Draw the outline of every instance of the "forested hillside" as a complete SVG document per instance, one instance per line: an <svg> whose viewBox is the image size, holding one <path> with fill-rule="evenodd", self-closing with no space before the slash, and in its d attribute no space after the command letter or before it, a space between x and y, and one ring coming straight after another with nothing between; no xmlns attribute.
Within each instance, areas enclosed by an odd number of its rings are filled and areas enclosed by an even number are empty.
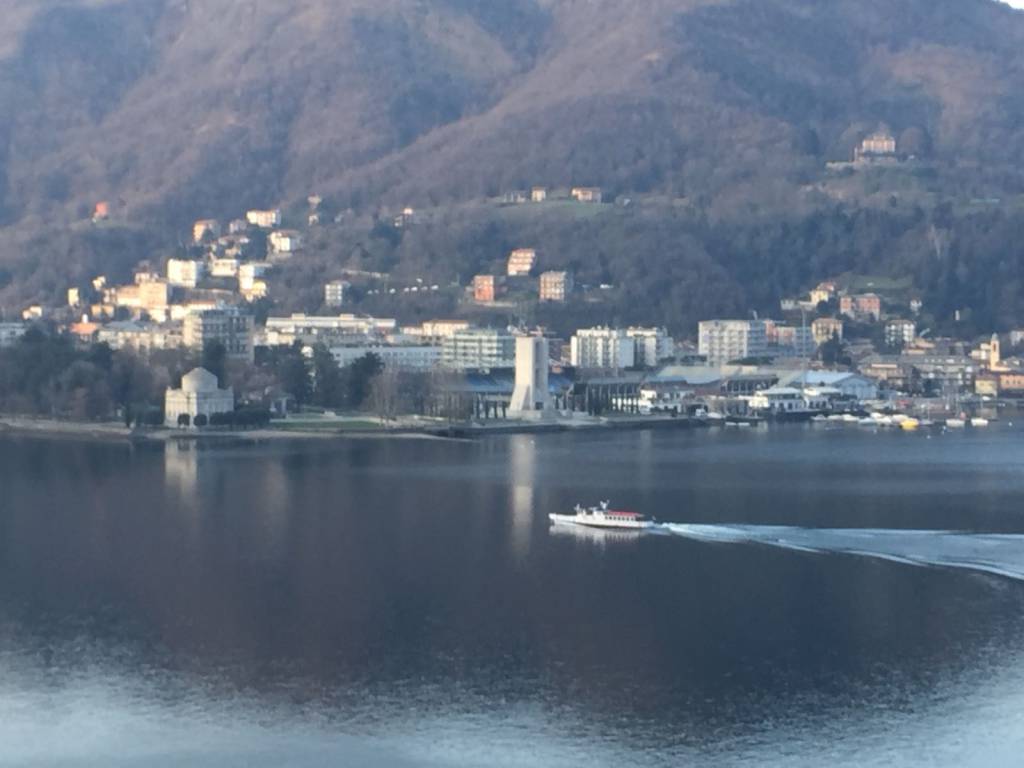
<svg viewBox="0 0 1024 768"><path fill-rule="evenodd" d="M834 232L853 226L862 241L878 244L870 267L885 272L910 272L923 291L944 267L918 257L931 249L924 233L939 225L950 231L949 266L969 288L963 302L998 301L988 312L1006 323L1018 304L994 273L1021 271L1019 250L987 234L1015 228L1024 180L1024 15L990 0L655 0L632 4L605 0L65 0L0 0L0 257L0 304L52 297L87 270L120 270L136 260L172 252L194 218L235 216L246 207L296 203L315 191L356 216L408 205L436 212L530 186L602 185L608 196L646 202L612 228L540 218L514 233L499 219L492 230L510 243L534 237L556 244L558 259L622 285L635 273L671 276L661 312L676 323L690 322L691 307L720 312L775 302L774 292L856 266ZM844 175L825 170L829 161L848 160L858 140L884 123L912 161L894 172ZM505 243L454 217L453 242L498 259ZM431 257L435 275L461 275L476 257L450 249ZM111 201L112 222L103 232L82 223L97 200ZM321 266L340 266L353 252L338 246ZM398 270L424 256L397 248ZM772 264L772 274L747 268L749 258ZM591 255L612 245L617 249L598 266ZM358 230L337 237L359 240Z"/></svg>

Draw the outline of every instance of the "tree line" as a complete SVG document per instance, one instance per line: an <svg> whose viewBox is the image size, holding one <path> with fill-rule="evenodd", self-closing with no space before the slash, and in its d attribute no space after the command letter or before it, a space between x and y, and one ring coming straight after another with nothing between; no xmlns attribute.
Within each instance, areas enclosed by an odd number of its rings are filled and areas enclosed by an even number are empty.
<svg viewBox="0 0 1024 768"><path fill-rule="evenodd" d="M103 420L119 416L128 424L157 424L163 421L162 397L168 374L165 368L153 366L129 351L114 351L104 343L81 349L70 337L51 334L33 327L10 348L0 350L0 412L87 420Z"/></svg>
<svg viewBox="0 0 1024 768"><path fill-rule="evenodd" d="M278 379L299 408L310 406L326 410L372 413L385 422L393 421L398 415L411 413L447 418L465 417L461 404L449 396L457 379L456 373L440 371L415 371L386 368L380 357L370 352L344 366L340 365L325 345L316 343L308 356L300 343L290 347L268 348L260 351L260 363L271 366L277 373Z"/></svg>
<svg viewBox="0 0 1024 768"><path fill-rule="evenodd" d="M114 350L104 343L83 345L70 337L35 326L11 346L0 350L0 413L86 421L121 420L127 426L157 426L164 423L164 393L168 387L179 387L183 374L200 365L215 375L221 386L232 386L239 404L235 412L211 417L193 426L242 427L264 426L271 416L267 407L272 401L285 400L296 410L309 409L371 413L388 422L403 413L452 415L443 395L451 389L452 375L443 373L409 372L386 369L378 356L370 353L342 367L322 343L314 346L310 355L300 342L290 346L258 348L254 364L230 359L222 345L213 341L198 354L187 349L157 350L144 354L128 350Z"/></svg>

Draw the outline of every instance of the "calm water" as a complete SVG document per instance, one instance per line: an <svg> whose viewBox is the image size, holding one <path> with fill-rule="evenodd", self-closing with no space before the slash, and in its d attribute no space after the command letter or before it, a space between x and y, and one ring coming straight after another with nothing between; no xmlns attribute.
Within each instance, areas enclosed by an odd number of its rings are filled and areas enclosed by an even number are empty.
<svg viewBox="0 0 1024 768"><path fill-rule="evenodd" d="M383 441L183 450L0 438L0 764L62 766L642 766L681 765L746 766L1017 766L1024 749L1024 435L1010 428L931 437L796 427L750 432L520 436L469 443ZM546 513L606 497L679 525L643 537L552 531Z"/></svg>

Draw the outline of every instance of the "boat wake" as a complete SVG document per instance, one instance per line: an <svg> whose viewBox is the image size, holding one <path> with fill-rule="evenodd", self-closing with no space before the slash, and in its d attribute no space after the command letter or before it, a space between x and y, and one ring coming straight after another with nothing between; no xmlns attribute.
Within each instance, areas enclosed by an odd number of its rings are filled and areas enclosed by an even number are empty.
<svg viewBox="0 0 1024 768"><path fill-rule="evenodd" d="M825 529L748 525L711 525L666 523L659 527L666 533L700 541L728 544L754 544L812 553L843 554L883 559L919 566L957 568L993 574L1008 578L1024 581L1024 535L1010 534L980 534L942 531L878 529Z"/></svg>

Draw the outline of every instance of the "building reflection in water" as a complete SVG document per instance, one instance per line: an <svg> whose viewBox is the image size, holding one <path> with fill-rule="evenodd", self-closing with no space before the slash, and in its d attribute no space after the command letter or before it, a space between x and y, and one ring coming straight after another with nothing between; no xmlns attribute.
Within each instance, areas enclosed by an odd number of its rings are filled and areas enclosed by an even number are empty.
<svg viewBox="0 0 1024 768"><path fill-rule="evenodd" d="M167 490L175 493L180 501L194 508L198 501L199 461L199 446L192 442L172 440L166 443L164 450L164 466L165 486Z"/></svg>
<svg viewBox="0 0 1024 768"><path fill-rule="evenodd" d="M282 555L288 531L291 488L285 463L277 459L270 459L255 452L242 460L224 451L203 446L195 442L174 440L164 446L164 480L166 492L176 516L193 541L200 533L201 525L215 513L234 514L237 509L244 509L245 520L239 524L253 558L273 561Z"/></svg>
<svg viewBox="0 0 1024 768"><path fill-rule="evenodd" d="M634 469L636 473L637 483L641 489L646 490L656 486L655 471L657 464L657 458L655 446L655 432L651 430L645 430L637 433L635 448L633 456L634 464ZM627 505L633 504L633 500L625 499L621 503Z"/></svg>
<svg viewBox="0 0 1024 768"><path fill-rule="evenodd" d="M511 489L511 536L510 543L513 554L518 558L523 558L528 554L534 521L541 516L546 516L544 510L535 510L536 460L536 445L534 437L527 434L513 436L510 441Z"/></svg>
<svg viewBox="0 0 1024 768"><path fill-rule="evenodd" d="M560 538L569 539L589 545L593 545L603 548L609 545L636 544L642 537L652 535L645 531L631 531L602 529L570 524L559 524L550 526L550 535Z"/></svg>
<svg viewBox="0 0 1024 768"><path fill-rule="evenodd" d="M254 556L268 562L279 562L287 557L287 543L291 516L290 497L299 498L300 494L292 492L293 488L289 481L288 469L283 461L277 460L266 461L262 460L258 475L258 484L259 492L253 496L248 514L256 518L249 522L258 531L258 535L254 536ZM306 467L301 463L294 481L303 485L306 479Z"/></svg>

